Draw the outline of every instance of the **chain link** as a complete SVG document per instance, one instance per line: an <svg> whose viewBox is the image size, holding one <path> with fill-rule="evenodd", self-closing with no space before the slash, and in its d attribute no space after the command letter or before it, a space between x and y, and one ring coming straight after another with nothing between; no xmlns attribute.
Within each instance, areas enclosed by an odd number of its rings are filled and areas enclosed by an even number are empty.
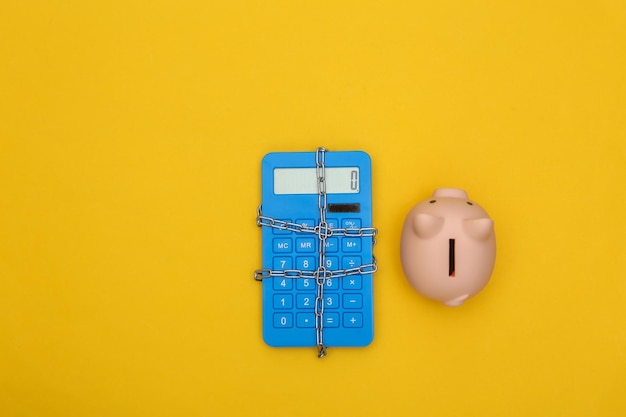
<svg viewBox="0 0 626 417"><path fill-rule="evenodd" d="M262 227L269 227L285 231L290 231L299 233L301 232L317 234L318 232L315 227L306 226L306 225L270 218L272 217L263 216L261 212L261 207L259 207L257 211L257 226Z"/></svg>
<svg viewBox="0 0 626 417"><path fill-rule="evenodd" d="M269 227L285 231L317 234L319 242L319 267L313 271L296 270L292 269L286 270L258 269L254 274L254 279L260 281L270 278L278 277L294 279L308 278L315 279L317 291L314 306L316 337L316 344L319 358L326 356L327 349L323 341L324 285L326 280L355 275L371 274L377 271L377 263L374 256L371 264L364 264L357 267L341 270L327 270L326 265L326 240L330 237L335 235L359 237L372 237L372 245L376 244L377 229L373 227L357 228L330 228L326 218L327 199L326 188L325 155L326 149L320 146L316 151L315 155L318 198L318 206L320 221L318 225L312 227L301 224L276 219L263 215L261 206L258 206L256 224L260 227Z"/></svg>
<svg viewBox="0 0 626 417"><path fill-rule="evenodd" d="M264 279L277 277L298 279L299 278L306 278L315 279L316 277L315 271L293 270L277 270L279 271L268 269L261 269L255 271L254 280L261 281Z"/></svg>
<svg viewBox="0 0 626 417"><path fill-rule="evenodd" d="M277 277L295 279L303 278L308 279L317 279L317 271L293 270L282 270L260 269L255 271L254 280L261 281L265 279ZM334 279L354 275L360 275L371 274L377 271L377 263L373 263L361 265L357 267L341 270L325 270L326 279Z"/></svg>
<svg viewBox="0 0 626 417"><path fill-rule="evenodd" d="M320 217L319 225L316 227L318 235L319 245L319 263L316 272L317 293L315 303L315 316L316 342L319 359L325 356L327 349L323 342L323 324L324 302L324 285L327 278L328 278L326 266L326 240L329 234L329 228L326 219L326 208L327 204L325 166L325 148L321 147L316 150L316 167L318 191L318 206Z"/></svg>
<svg viewBox="0 0 626 417"><path fill-rule="evenodd" d="M377 229L372 227L362 228L330 228L327 222L325 226L320 225L313 227L307 226L303 224L294 223L281 220L262 215L260 209L259 210L257 216L257 226L262 227L269 227L285 231L289 231L299 233L309 233L318 235L323 234L327 237L338 236L367 237L371 237L375 238L377 234Z"/></svg>
<svg viewBox="0 0 626 417"><path fill-rule="evenodd" d="M365 228L355 228L343 229L339 228L335 229L331 229L333 235L351 236L356 237L371 237L375 238L377 234L377 229L372 227Z"/></svg>

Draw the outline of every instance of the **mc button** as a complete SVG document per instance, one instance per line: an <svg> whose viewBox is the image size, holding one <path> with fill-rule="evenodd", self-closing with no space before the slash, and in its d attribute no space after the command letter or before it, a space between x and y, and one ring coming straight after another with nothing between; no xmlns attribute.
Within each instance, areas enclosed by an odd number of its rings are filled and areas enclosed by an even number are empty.
<svg viewBox="0 0 626 417"><path fill-rule="evenodd" d="M288 238L278 238L273 240L273 251L276 253L287 253L291 252L292 240Z"/></svg>

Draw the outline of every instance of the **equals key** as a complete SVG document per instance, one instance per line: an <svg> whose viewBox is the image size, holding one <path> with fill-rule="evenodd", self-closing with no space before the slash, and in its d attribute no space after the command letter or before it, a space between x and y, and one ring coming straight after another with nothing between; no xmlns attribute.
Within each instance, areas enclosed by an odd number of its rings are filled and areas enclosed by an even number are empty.
<svg viewBox="0 0 626 417"><path fill-rule="evenodd" d="M324 313L324 326L330 328L339 327L339 315L336 313Z"/></svg>

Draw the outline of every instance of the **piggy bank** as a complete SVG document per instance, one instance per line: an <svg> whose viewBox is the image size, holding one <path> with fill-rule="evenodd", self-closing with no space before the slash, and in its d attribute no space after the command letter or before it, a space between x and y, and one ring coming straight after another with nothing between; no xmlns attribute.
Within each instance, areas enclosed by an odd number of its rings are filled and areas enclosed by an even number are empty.
<svg viewBox="0 0 626 417"><path fill-rule="evenodd" d="M419 203L412 208L405 219L401 239L401 261L406 278L415 290L426 297L443 302L446 306L458 306L483 289L489 281L495 264L496 246L494 224L484 209L470 199L464 190L453 188L442 188L434 191L432 197Z"/></svg>

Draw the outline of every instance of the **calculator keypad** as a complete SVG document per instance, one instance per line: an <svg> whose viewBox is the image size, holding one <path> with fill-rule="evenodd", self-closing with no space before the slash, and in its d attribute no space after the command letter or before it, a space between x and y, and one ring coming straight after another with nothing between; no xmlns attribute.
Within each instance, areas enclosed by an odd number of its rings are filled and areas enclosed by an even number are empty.
<svg viewBox="0 0 626 417"><path fill-rule="evenodd" d="M297 328L306 329L315 328L315 315L314 310L317 288L316 280L312 278L282 277L272 277L272 285L275 292L273 306L275 310L273 324L274 329L290 329ZM364 300L361 292L363 277L357 273L349 276L325 279L324 284L324 313L322 318L324 328L333 329L351 329L363 327L363 316ZM273 239L273 265L275 270L287 270L314 271L318 268L319 256L317 247L318 243L317 237L305 236L295 232L273 229L273 234L282 236ZM361 249L363 238L349 235L345 236L330 237L326 241L326 250L325 265L328 270L333 271L353 269L362 265ZM337 228L340 223L342 228L361 228L361 219L342 219L341 223L336 219L329 219L328 223ZM298 219L296 223L315 228L314 220Z"/></svg>

